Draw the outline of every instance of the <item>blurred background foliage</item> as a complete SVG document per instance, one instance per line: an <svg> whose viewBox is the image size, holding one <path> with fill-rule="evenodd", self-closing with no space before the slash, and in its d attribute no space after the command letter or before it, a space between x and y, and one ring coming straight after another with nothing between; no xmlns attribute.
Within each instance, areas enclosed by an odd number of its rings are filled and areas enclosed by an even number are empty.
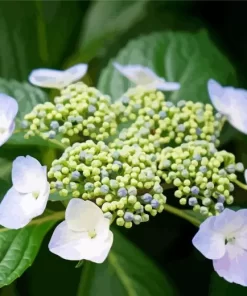
<svg viewBox="0 0 247 296"><path fill-rule="evenodd" d="M151 67L160 75L171 81L178 81L182 83L181 91L170 95L169 100L186 99L204 102L208 100L205 83L210 76L224 83L247 88L247 53L246 16L247 2L179 1L126 0L96 1L53 1L38 0L34 1L0 1L0 91L9 93L18 98L22 112L31 105L47 99L47 94L14 81L10 82L5 79L14 79L20 82L26 82L31 69L43 67L62 69L79 62L90 63L89 71L84 81L92 85L96 85L115 99L129 86L128 82L113 69L111 63L114 59L122 63L139 63ZM111 255L103 265L93 265L87 262L80 268L75 268L75 262L65 261L49 252L47 246L52 232L51 225L46 225L46 230L34 228L34 233L48 231L32 266L19 278L10 285L0 289L0 296L49 296L53 295L90 296L132 296L207 295L211 296L226 295L246 295L246 288L225 282L213 272L212 264L193 248L191 240L197 229L186 221L165 212L149 222L128 230L121 230L122 234L115 232L115 242ZM0 150L0 195L3 196L10 184L11 162L19 155L30 154L48 165L55 152L54 147L47 148L40 142L29 142L27 146L16 134L11 141ZM247 165L247 137L226 126L222 138L222 147L236 154L237 159ZM239 189L235 195L237 203L243 207L247 206L247 194ZM4 264L0 261L0 283L4 275ZM168 202L178 206L170 191ZM7 243L0 236L0 244ZM6 255L1 250L0 259ZM19 248L19 241L14 244Z"/></svg>

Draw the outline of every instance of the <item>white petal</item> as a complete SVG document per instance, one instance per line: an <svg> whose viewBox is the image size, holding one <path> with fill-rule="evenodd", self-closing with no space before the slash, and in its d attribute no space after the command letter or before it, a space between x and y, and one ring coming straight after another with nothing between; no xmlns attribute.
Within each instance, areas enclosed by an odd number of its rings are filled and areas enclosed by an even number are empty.
<svg viewBox="0 0 247 296"><path fill-rule="evenodd" d="M213 262L214 268L217 273L226 280L230 282L233 282L240 285L247 286L247 252L236 245L231 244L227 244L226 249L227 250L224 257Z"/></svg>
<svg viewBox="0 0 247 296"><path fill-rule="evenodd" d="M179 90L181 86L180 83L174 82L168 82L164 80L163 82L161 81L160 80L157 84L157 87L155 87L159 90L166 91L174 91Z"/></svg>
<svg viewBox="0 0 247 296"><path fill-rule="evenodd" d="M15 128L15 124L13 121L12 123L9 128L10 129L6 129L6 131L2 133L0 131L0 146L2 146L12 135Z"/></svg>
<svg viewBox="0 0 247 296"><path fill-rule="evenodd" d="M48 200L50 192L50 185L47 181L46 186L44 192L42 191L38 197L35 202L35 208L33 212L34 217L36 217L42 215L45 210Z"/></svg>
<svg viewBox="0 0 247 296"><path fill-rule="evenodd" d="M88 66L87 64L78 64L74 66L70 68L69 68L64 72L69 75L67 79L67 85L68 85L76 81L81 79L81 78L85 76L86 72L87 72Z"/></svg>
<svg viewBox="0 0 247 296"><path fill-rule="evenodd" d="M239 211L235 212L235 211L229 209L225 209L221 214L215 217L213 228L214 231L222 233L224 235L228 235L237 231L241 229L245 222L245 218L244 217L243 212Z"/></svg>
<svg viewBox="0 0 247 296"><path fill-rule="evenodd" d="M147 67L146 67L139 65L131 65L123 66L117 63L113 63L114 66L119 72L137 85L144 85L149 84L153 82L157 79L159 78L152 70Z"/></svg>
<svg viewBox="0 0 247 296"><path fill-rule="evenodd" d="M67 76L66 76L64 71L55 70L49 69L44 69L43 68L39 69L33 70L29 76L29 82L37 86L47 88L52 88L61 89L67 85Z"/></svg>
<svg viewBox="0 0 247 296"><path fill-rule="evenodd" d="M201 225L199 230L192 240L193 245L207 258L210 259L217 259L223 257L225 252L225 242L224 237L223 235L212 230L213 224L215 220L216 217L211 217L207 219Z"/></svg>
<svg viewBox="0 0 247 296"><path fill-rule="evenodd" d="M26 157L21 156L16 158L13 163L12 174L12 179L13 185L17 191L21 193L25 193L36 192L44 193L46 190L47 177L45 173L44 169L38 161L34 158L30 156L26 156Z"/></svg>
<svg viewBox="0 0 247 296"><path fill-rule="evenodd" d="M224 89L219 83L212 79L211 78L208 82L208 88L209 96L210 98L212 103L217 110L219 112L226 115L227 113L228 115L231 103L230 101L228 96L226 98Z"/></svg>
<svg viewBox="0 0 247 296"><path fill-rule="evenodd" d="M242 248L246 250L247 250L247 210L245 209L240 209L242 210L237 211L238 215L242 217L244 221L242 226L239 230L234 233L234 236L236 240L236 244Z"/></svg>
<svg viewBox="0 0 247 296"><path fill-rule="evenodd" d="M99 207L92 202L90 201L85 201L81 199L77 198L72 198L74 199L71 199L66 209L65 218L67 222L70 229L74 231L91 231L95 230L98 224L103 223L104 223L105 219L103 213ZM108 224L108 228L109 230L109 226Z"/></svg>
<svg viewBox="0 0 247 296"><path fill-rule="evenodd" d="M13 122L17 114L18 110L18 105L15 99L5 94L0 93L0 129L3 128L9 129ZM0 133L1 135L1 131Z"/></svg>
<svg viewBox="0 0 247 296"><path fill-rule="evenodd" d="M35 208L35 199L29 194L21 194L12 187L7 193L2 201L0 205L0 225L1 225L7 228L14 229L18 229L23 227L29 223L33 217L33 211Z"/></svg>
<svg viewBox="0 0 247 296"><path fill-rule="evenodd" d="M52 236L49 246L50 251L65 259L70 260L80 260L84 259L92 261L98 263L102 263L107 256L112 245L113 239L113 234L109 231L108 237L104 239L99 235L92 239L88 236L88 233L84 232L72 231L68 226L67 222L65 221L57 226Z"/></svg>

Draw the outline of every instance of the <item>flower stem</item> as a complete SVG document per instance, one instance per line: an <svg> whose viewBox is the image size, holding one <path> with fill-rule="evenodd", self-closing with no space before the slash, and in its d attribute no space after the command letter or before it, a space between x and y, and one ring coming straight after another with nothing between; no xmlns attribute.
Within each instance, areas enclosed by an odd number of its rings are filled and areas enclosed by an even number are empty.
<svg viewBox="0 0 247 296"><path fill-rule="evenodd" d="M178 216L188 221L194 225L198 227L201 223L202 222L197 219L198 218L193 217L187 213L183 210L178 209L170 205L166 204L164 206L164 210L168 212Z"/></svg>
<svg viewBox="0 0 247 296"><path fill-rule="evenodd" d="M237 180L235 180L234 183L238 185L240 187L245 190L247 190L247 185L242 183L243 182L241 182Z"/></svg>

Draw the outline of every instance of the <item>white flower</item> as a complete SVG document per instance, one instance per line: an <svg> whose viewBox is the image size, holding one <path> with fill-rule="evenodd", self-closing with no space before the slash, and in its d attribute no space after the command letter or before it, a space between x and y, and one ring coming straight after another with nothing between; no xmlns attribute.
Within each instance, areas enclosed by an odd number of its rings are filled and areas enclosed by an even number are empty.
<svg viewBox="0 0 247 296"><path fill-rule="evenodd" d="M207 258L213 260L213 265L216 272L227 281L236 283L247 287L247 210L243 209L236 212L226 208L220 215L210 217L201 224L198 232L193 239L194 246Z"/></svg>
<svg viewBox="0 0 247 296"><path fill-rule="evenodd" d="M214 106L221 114L225 115L230 124L235 128L245 134L247 134L247 90L230 87L223 87L217 82L211 79L208 82L208 90L211 101Z"/></svg>
<svg viewBox="0 0 247 296"><path fill-rule="evenodd" d="M63 71L42 68L34 70L33 70L29 76L29 82L36 86L48 88L52 88L61 89L76 81L81 79L86 73L88 68L87 64L78 64L74 66Z"/></svg>
<svg viewBox="0 0 247 296"><path fill-rule="evenodd" d="M18 111L18 105L15 99L5 94L0 93L0 146L1 146L9 139L13 132L15 128L15 123L14 121Z"/></svg>
<svg viewBox="0 0 247 296"><path fill-rule="evenodd" d="M29 156L24 157L22 156L16 158L13 163L12 174L12 179L13 185L6 194L0 205L0 225L12 229L18 229L23 227L29 223L34 217L41 215L44 211L48 200L50 188L47 179L46 167L42 166L36 159Z"/></svg>
<svg viewBox="0 0 247 296"><path fill-rule="evenodd" d="M75 198L70 200L65 213L65 220L57 226L52 236L49 246L50 251L63 258L69 260L76 260L78 261L84 259L98 263L102 263L106 258L109 252L113 242L113 235L109 228L109 219L105 218L100 208L90 201L85 201Z"/></svg>
<svg viewBox="0 0 247 296"><path fill-rule="evenodd" d="M123 66L117 63L113 63L114 67L123 75L129 79L129 80L137 85L140 85L145 87L148 89L156 89L166 91L172 91L179 90L180 88L180 84L176 82L169 82L165 81L165 79L158 76L153 72L150 68L139 65L129 65Z"/></svg>

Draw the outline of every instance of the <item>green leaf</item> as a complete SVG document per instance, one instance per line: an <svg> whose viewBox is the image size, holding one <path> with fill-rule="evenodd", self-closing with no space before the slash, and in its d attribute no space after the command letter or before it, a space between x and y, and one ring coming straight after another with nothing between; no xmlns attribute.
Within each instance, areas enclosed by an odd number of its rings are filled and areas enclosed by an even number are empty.
<svg viewBox="0 0 247 296"><path fill-rule="evenodd" d="M149 258L117 231L114 231L114 241L113 246L108 257L104 263L99 265L86 262L83 264L82 277L78 291L77 296L91 296L100 295L105 296L110 295L127 296L143 296L164 295L168 296L173 295L178 295L170 281Z"/></svg>
<svg viewBox="0 0 247 296"><path fill-rule="evenodd" d="M147 4L149 0L135 1L127 1L123 0L107 2L101 0L97 0L91 5L88 11L84 22L83 23L82 34L79 43L79 51L76 55L78 60L88 61L92 58L99 54L102 49L107 46L109 41L111 41L120 34L130 30L131 27L144 18L147 13Z"/></svg>
<svg viewBox="0 0 247 296"><path fill-rule="evenodd" d="M71 37L75 30L82 13L79 1L46 1L39 0L35 1L0 1L0 19L1 37L0 60L0 76L7 78L14 78L20 80L26 80L31 70L35 68L39 68L43 66L48 67L53 67L60 63L64 57L67 47L72 40Z"/></svg>
<svg viewBox="0 0 247 296"><path fill-rule="evenodd" d="M22 275L22 274L33 262L37 254L43 239L45 235L58 220L63 218L63 212L57 212L55 213L51 213L32 221L29 225L24 228L17 230L11 230L3 228L0 228L0 287L2 287L9 284Z"/></svg>
<svg viewBox="0 0 247 296"><path fill-rule="evenodd" d="M176 102L182 99L195 101L208 102L209 98L207 92L207 81L211 78L215 79L223 84L234 84L236 77L234 69L228 60L218 49L210 39L206 31L203 30L197 33L175 32L168 31L159 33L155 33L132 40L119 53L114 60L121 64L139 64L149 67L155 71L159 76L164 77L167 81L180 82L181 86L180 90L168 93L167 98L172 101ZM116 70L114 68L111 61L102 73L99 80L98 86L101 91L110 95L116 100L131 86L131 83Z"/></svg>

